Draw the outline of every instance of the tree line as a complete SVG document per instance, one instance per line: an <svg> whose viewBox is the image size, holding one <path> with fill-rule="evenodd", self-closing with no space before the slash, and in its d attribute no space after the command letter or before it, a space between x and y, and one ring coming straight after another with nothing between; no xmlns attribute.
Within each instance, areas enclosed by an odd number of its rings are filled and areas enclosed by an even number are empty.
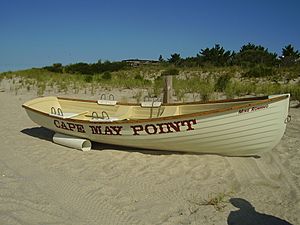
<svg viewBox="0 0 300 225"><path fill-rule="evenodd" d="M103 62L99 59L96 63L92 63L90 64L82 62L71 64L64 66L60 63L55 63L51 66L42 67L49 71L58 73L62 73L64 72L72 74L83 74L90 75L103 73L108 72L112 72L117 71L128 68L130 66L125 62L113 62L107 61Z"/></svg>
<svg viewBox="0 0 300 225"><path fill-rule="evenodd" d="M257 68L262 72L269 73L270 68L277 66L288 67L296 65L300 65L300 53L290 44L283 48L281 56L271 52L266 48L260 45L256 45L251 43L242 46L239 52L236 52L224 49L220 44L216 44L211 48L202 49L196 56L182 58L179 53L171 54L171 58L165 60L160 54L157 65L167 66L172 65L176 67L200 67L213 66L218 67L235 66ZM90 75L117 71L130 68L130 64L125 61L119 62L112 62L108 61L102 62L100 59L97 63L87 63L81 62L64 66L60 63L56 63L51 66L44 67L44 69L54 72L61 73L65 72L72 74L85 74Z"/></svg>
<svg viewBox="0 0 300 225"><path fill-rule="evenodd" d="M177 53L171 54L171 58L164 60L161 55L158 60L161 62L166 62L171 63L178 66L214 66L219 67L238 65L236 66L251 67L259 65L266 66L292 66L300 63L300 55L299 51L294 49L292 45L285 46L282 50L282 55L278 57L276 53L269 52L268 49L260 45L258 45L249 43L242 46L239 52L229 51L231 50L226 50L218 44L211 48L207 48L203 49L194 57L181 58L180 54Z"/></svg>

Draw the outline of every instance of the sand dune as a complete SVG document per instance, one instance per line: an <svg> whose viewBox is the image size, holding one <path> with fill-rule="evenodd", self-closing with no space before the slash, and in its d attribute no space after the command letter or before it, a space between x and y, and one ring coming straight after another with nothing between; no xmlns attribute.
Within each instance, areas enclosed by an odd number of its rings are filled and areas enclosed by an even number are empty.
<svg viewBox="0 0 300 225"><path fill-rule="evenodd" d="M202 155L173 153L126 148L93 143L93 151L83 152L57 145L51 142L52 132L33 123L21 107L22 103L36 96L30 93L21 96L6 92L0 92L0 114L1 118L0 137L0 224L123 224L195 224L300 224L300 163L300 109L291 109L292 120L288 125L285 136L276 148L257 157L226 157L214 155Z"/></svg>

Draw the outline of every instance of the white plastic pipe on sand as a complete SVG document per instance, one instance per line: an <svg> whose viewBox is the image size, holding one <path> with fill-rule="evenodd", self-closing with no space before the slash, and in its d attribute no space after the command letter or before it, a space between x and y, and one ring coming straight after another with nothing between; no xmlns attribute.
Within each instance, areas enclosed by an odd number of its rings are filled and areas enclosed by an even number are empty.
<svg viewBox="0 0 300 225"><path fill-rule="evenodd" d="M76 137L63 134L59 133L55 133L53 137L53 142L58 144L72 148L78 149L83 151L87 151L91 150L91 143L89 140Z"/></svg>

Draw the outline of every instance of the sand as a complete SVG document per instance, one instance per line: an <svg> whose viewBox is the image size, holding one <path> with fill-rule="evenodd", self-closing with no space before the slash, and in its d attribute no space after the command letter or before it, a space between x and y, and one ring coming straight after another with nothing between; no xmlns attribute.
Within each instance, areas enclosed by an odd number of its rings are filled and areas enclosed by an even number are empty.
<svg viewBox="0 0 300 225"><path fill-rule="evenodd" d="M300 224L300 109L291 108L292 121L288 124L286 132L279 145L274 149L257 157L228 157L212 155L183 154L125 148L93 143L93 151L83 152L51 143L52 132L33 123L27 116L21 105L26 101L36 97L34 93L28 92L21 94L11 92L4 88L0 95L0 224L6 225L21 224L28 225L43 224L47 225L54 224L102 224L106 225L161 224L216 224L265 224Z"/></svg>

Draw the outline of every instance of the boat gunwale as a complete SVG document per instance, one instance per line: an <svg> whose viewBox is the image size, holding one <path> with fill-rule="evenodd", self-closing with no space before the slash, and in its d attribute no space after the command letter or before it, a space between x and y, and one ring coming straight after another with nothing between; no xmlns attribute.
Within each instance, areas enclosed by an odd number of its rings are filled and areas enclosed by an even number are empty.
<svg viewBox="0 0 300 225"><path fill-rule="evenodd" d="M30 107L30 106L23 104L22 107L26 109L54 119L58 119L66 121L82 123L101 124L127 124L138 123L153 122L157 122L169 120L180 119L195 117L206 116L235 110L239 110L239 109L252 107L257 105L266 104L277 102L285 99L289 97L289 94L284 94L284 95L276 97L266 99L267 96L261 97L247 98L235 99L225 100L206 102L198 102L180 103L162 104L165 106L183 105L198 104L204 104L228 102L233 102L258 100L252 103L245 104L219 109L210 110L201 112L192 113L180 115L161 117L155 118L139 119L135 119L111 121L93 121L77 119L69 118L59 118L57 117ZM72 98L57 97L58 100L66 100L73 101L90 102L97 103L97 101L93 100L72 99ZM128 103L116 103L119 105L129 105L136 106L140 104Z"/></svg>
<svg viewBox="0 0 300 225"><path fill-rule="evenodd" d="M162 103L161 106L173 106L186 105L201 104L205 104L224 103L237 102L244 101L263 100L269 99L268 98L268 96L261 96L259 97L250 97L235 99L224 99L220 100L202 101L189 102L179 103L181 102L173 103ZM78 101L83 102L97 103L97 100L78 99L74 98L61 97L57 97L58 101L59 100ZM140 104L136 103L127 103L117 102L116 105L133 106L140 106Z"/></svg>

